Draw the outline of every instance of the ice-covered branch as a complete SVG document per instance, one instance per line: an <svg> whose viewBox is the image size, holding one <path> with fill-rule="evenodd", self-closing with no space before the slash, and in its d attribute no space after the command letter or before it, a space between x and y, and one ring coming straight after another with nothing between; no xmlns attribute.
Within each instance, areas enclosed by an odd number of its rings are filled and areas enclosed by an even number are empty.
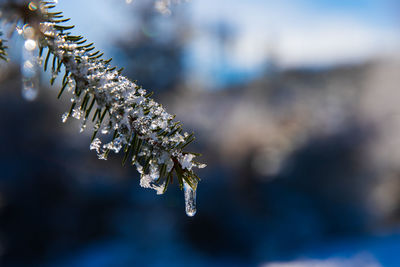
<svg viewBox="0 0 400 267"><path fill-rule="evenodd" d="M45 71L50 70L52 74L51 83L63 72L62 86L60 91L59 97L65 92L71 92L71 107L62 117L63 122L72 117L82 121L81 131L85 130L87 121L92 120L94 124L94 131L90 148L96 151L100 159L106 159L111 151L124 153L123 164L128 163L135 166L141 176L140 183L142 187L155 189L158 194L163 194L175 176L181 189L185 189L185 199L190 207L188 215L193 216L195 212L194 206L195 192L199 179L192 169L206 167L194 160L197 154L183 151L194 139L194 135L182 131L182 125L158 103L151 99L151 94L133 82L121 75L122 70L118 70L110 65L111 60L102 59L103 54L99 50L95 52L93 44L87 44L83 37L73 35L68 31L74 27L63 25L70 19L64 19L61 12L49 12L55 7L54 2L42 1L30 1L17 5L20 1L2 6L2 10L7 12L9 22L13 23L10 18L24 23L20 30L25 39L25 48L31 50L39 48L39 57ZM112 134L112 139L107 141L107 136Z"/></svg>

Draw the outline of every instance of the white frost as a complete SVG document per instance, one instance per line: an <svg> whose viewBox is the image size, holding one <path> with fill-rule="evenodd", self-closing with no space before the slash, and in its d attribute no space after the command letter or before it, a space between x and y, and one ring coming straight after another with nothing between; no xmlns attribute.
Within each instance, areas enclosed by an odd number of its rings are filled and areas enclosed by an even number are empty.
<svg viewBox="0 0 400 267"><path fill-rule="evenodd" d="M96 150L97 153L99 153L101 145L101 140L99 138L95 138L90 145L90 150Z"/></svg>
<svg viewBox="0 0 400 267"><path fill-rule="evenodd" d="M180 160L181 165L183 169L186 169L191 170L191 169L193 165L192 161L194 157L194 155L192 154L185 154Z"/></svg>

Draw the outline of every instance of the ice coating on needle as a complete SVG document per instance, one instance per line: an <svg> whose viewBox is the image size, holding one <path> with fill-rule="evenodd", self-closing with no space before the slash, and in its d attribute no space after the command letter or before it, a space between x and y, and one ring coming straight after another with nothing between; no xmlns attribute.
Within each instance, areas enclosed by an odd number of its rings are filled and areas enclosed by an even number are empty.
<svg viewBox="0 0 400 267"><path fill-rule="evenodd" d="M40 25L44 43L64 65L69 74L65 79L66 89L72 92L71 100L73 107L69 113L63 114L62 121L66 122L69 117L82 120L81 132L85 129L87 114L80 107L84 101L90 102L83 96L92 95L96 105L95 131L104 134L114 132L114 137L112 141L103 142L100 138L95 138L89 148L95 150L100 159L106 159L110 151L117 153L122 150L127 151L129 147L140 143L140 150L132 157L131 162L141 175L140 183L142 187L154 189L158 194L162 194L166 181L159 179L162 174L167 175L177 167L182 171L185 179L189 179L190 186L196 189L198 181L192 171L193 167L202 168L206 166L193 160L197 155L181 151L184 147L194 139L192 134L182 132L180 123L174 121L174 117L170 114L158 103L151 99L145 90L125 77L118 71L111 67L107 61L98 58L94 59L85 49L68 40L68 35L56 30L54 23L45 22ZM148 159L145 165L137 163L138 158L144 158ZM107 122L103 122L103 118L107 115Z"/></svg>
<svg viewBox="0 0 400 267"><path fill-rule="evenodd" d="M184 189L185 207L185 211L187 215L187 216L192 217L196 214L197 211L196 206L196 190L195 190L188 184L184 181Z"/></svg>

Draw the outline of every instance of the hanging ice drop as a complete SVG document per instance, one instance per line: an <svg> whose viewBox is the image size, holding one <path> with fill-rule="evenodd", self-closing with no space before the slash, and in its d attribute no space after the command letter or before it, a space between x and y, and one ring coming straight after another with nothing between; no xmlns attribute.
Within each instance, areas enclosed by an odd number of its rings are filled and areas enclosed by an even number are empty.
<svg viewBox="0 0 400 267"><path fill-rule="evenodd" d="M191 188L189 184L186 183L186 181L183 181L184 185L184 192L185 204L185 208L187 216L192 217L196 214L196 191Z"/></svg>

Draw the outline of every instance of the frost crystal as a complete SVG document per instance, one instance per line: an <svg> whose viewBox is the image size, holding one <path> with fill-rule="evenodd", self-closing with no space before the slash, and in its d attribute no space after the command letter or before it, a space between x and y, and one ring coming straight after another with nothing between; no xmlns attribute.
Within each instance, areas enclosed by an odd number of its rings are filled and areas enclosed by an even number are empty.
<svg viewBox="0 0 400 267"><path fill-rule="evenodd" d="M81 119L82 115L83 115L83 111L78 109L74 109L72 115L73 118L77 119Z"/></svg>
<svg viewBox="0 0 400 267"><path fill-rule="evenodd" d="M191 170L191 169L193 165L192 161L194 157L194 155L192 154L186 154L180 161L181 164L183 169L186 169Z"/></svg>
<svg viewBox="0 0 400 267"><path fill-rule="evenodd" d="M67 120L69 116L69 114L68 113L64 113L62 116L62 121L64 124Z"/></svg>
<svg viewBox="0 0 400 267"><path fill-rule="evenodd" d="M165 183L165 181L163 184L159 185L156 183L156 181L159 177L159 170L153 164L151 168L149 174L142 175L140 181L140 186L144 188L150 188L156 190L157 194L163 194Z"/></svg>
<svg viewBox="0 0 400 267"><path fill-rule="evenodd" d="M90 150L96 150L97 153L100 153L101 140L99 138L95 138L90 145Z"/></svg>

